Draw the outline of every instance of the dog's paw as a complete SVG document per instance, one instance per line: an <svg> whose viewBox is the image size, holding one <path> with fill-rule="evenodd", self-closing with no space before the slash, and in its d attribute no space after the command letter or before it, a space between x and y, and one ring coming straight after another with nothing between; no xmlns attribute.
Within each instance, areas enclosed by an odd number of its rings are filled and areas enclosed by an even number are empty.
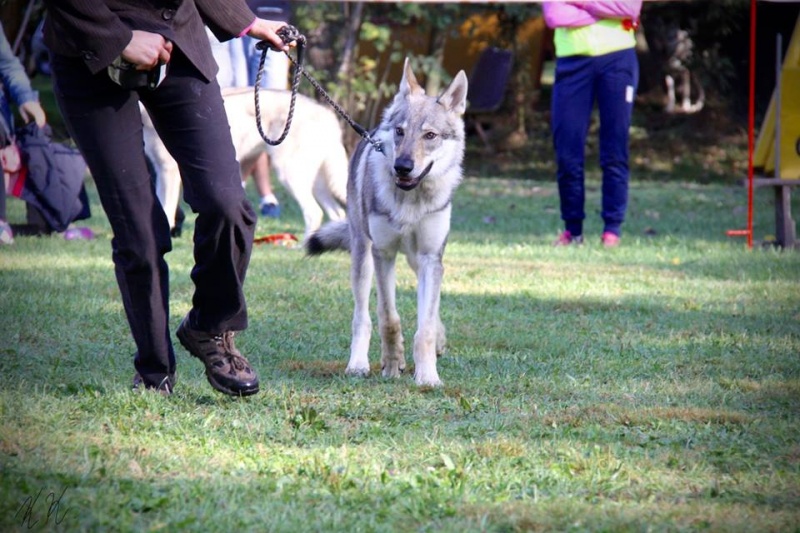
<svg viewBox="0 0 800 533"><path fill-rule="evenodd" d="M382 366L382 376L386 378L396 378L401 376L405 371L405 367L395 363Z"/></svg>
<svg viewBox="0 0 800 533"><path fill-rule="evenodd" d="M345 370L345 374L349 376L360 377L365 377L369 376L370 372L370 367L357 367L348 365Z"/></svg>
<svg viewBox="0 0 800 533"><path fill-rule="evenodd" d="M438 374L435 372L431 374L423 374L419 372L415 374L415 382L418 386L423 387L439 387L443 385L443 382L439 378Z"/></svg>

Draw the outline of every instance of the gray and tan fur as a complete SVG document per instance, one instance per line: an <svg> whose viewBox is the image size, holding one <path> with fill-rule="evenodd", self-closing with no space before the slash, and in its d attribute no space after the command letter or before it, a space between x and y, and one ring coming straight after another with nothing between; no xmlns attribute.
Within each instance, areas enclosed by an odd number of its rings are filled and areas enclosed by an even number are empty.
<svg viewBox="0 0 800 533"><path fill-rule="evenodd" d="M362 140L351 159L348 186L347 221L327 223L306 242L307 254L314 255L335 249L349 250L351 255L351 279L354 302L350 356L346 371L349 375L367 375L370 371L368 352L372 325L368 307L373 275L376 280L378 300L378 321L381 340L381 364L383 377L398 377L406 367L400 319L396 309L395 293L396 289L395 266L397 253L402 251L417 277L417 326L413 348L415 382L419 385L437 386L442 384L437 371L437 356L444 352L446 336L439 312L443 267L442 261L450 227L452 196L461 179L465 145L463 114L466 108L467 78L462 70L439 97L427 96L415 77L406 58L399 91L385 111L373 137L383 144L383 154Z"/></svg>

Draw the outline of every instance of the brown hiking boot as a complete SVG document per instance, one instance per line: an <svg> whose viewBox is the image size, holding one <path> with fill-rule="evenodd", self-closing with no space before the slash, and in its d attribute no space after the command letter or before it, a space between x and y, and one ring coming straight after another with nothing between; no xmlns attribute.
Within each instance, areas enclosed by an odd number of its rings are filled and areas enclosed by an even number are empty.
<svg viewBox="0 0 800 533"><path fill-rule="evenodd" d="M259 392L259 383L257 375L249 363L235 347L234 342L234 332L227 332L215 335L190 329L186 315L177 330L176 334L182 345L188 350L190 354L199 359L204 363L207 378L212 387L221 392L234 396L248 396Z"/></svg>

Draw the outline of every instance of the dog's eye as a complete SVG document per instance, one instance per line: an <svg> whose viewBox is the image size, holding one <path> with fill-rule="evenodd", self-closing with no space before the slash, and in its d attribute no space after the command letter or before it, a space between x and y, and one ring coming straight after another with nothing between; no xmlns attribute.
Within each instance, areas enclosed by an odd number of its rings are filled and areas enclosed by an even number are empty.
<svg viewBox="0 0 800 533"><path fill-rule="evenodd" d="M395 132L396 136L400 137L404 136L404 132L403 128L399 127L396 127Z"/></svg>
<svg viewBox="0 0 800 533"><path fill-rule="evenodd" d="M425 132L424 139L427 140L431 140L435 139L438 135L436 133L432 132L427 132L426 134Z"/></svg>

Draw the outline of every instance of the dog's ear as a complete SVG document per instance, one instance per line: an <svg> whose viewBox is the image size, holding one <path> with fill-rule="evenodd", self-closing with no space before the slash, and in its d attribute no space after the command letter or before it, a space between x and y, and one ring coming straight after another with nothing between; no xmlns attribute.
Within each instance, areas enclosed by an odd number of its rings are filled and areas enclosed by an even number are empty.
<svg viewBox="0 0 800 533"><path fill-rule="evenodd" d="M399 92L402 96L406 96L414 94L424 94L424 90L418 82L411 68L409 59L407 56L404 63L403 76L400 85Z"/></svg>
<svg viewBox="0 0 800 533"><path fill-rule="evenodd" d="M468 86L468 81L465 72L461 69L445 91L439 97L437 101L447 109L460 115L464 113L466 109Z"/></svg>

